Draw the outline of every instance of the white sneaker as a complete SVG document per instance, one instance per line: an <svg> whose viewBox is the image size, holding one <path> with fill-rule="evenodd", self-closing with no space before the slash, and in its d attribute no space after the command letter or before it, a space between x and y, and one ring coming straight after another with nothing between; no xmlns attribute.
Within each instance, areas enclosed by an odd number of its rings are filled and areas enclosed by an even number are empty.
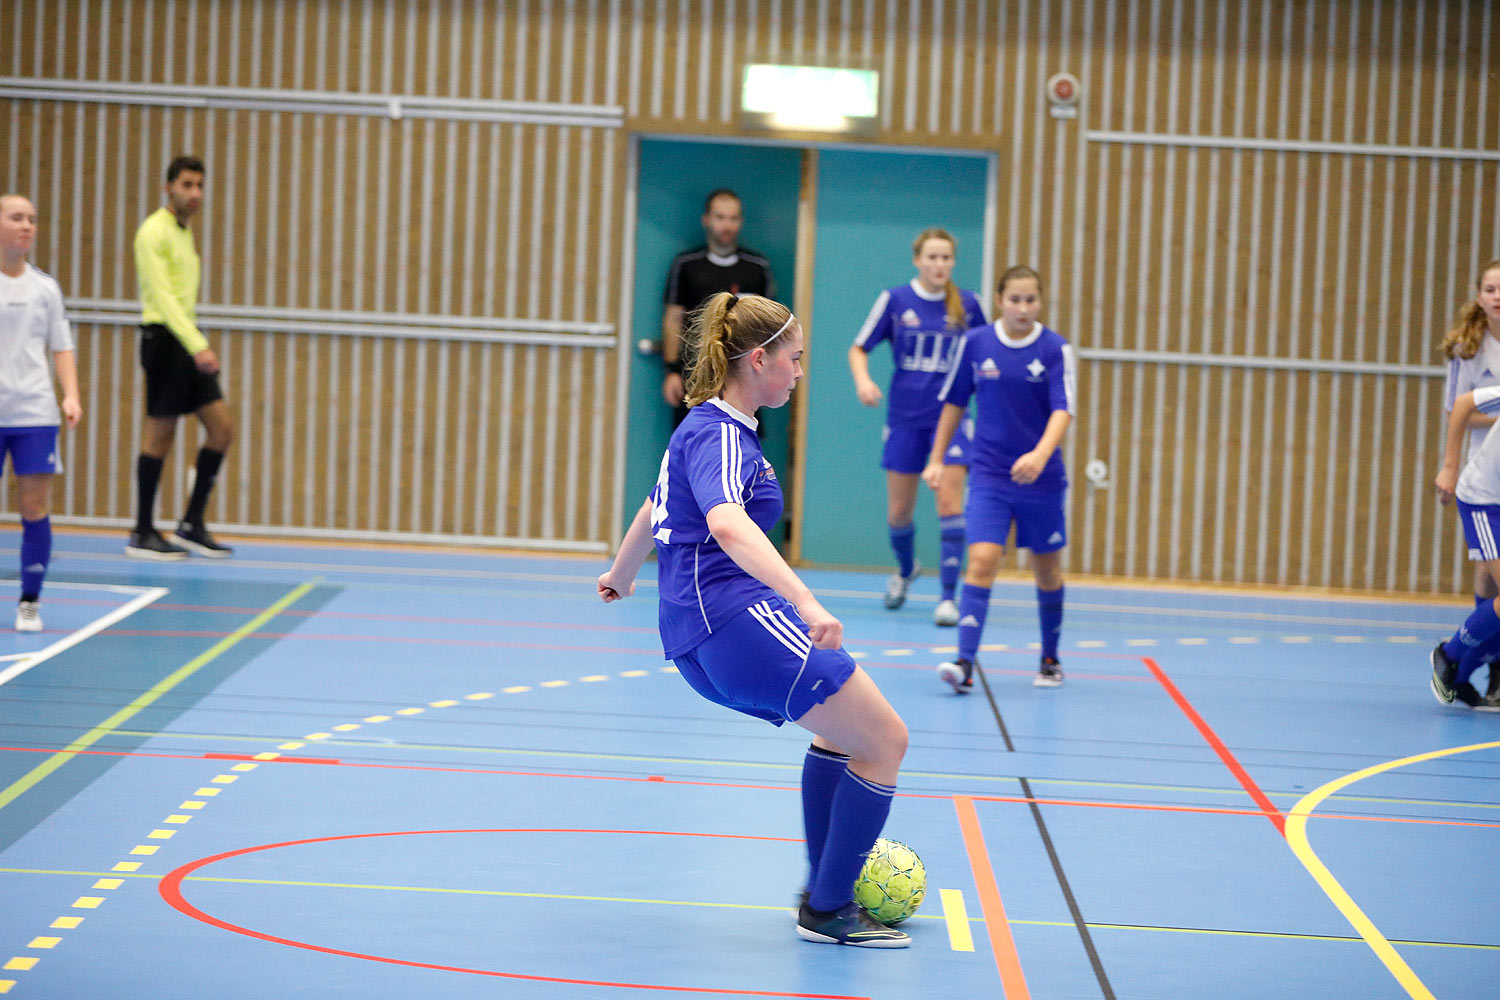
<svg viewBox="0 0 1500 1000"><path fill-rule="evenodd" d="M39 603L34 601L22 601L18 603L15 621L15 630L19 632L39 632L43 630L43 623L39 613Z"/></svg>
<svg viewBox="0 0 1500 1000"><path fill-rule="evenodd" d="M944 627L952 627L957 625L960 617L958 606L952 599L940 601L934 611L934 621L937 626Z"/></svg>
<svg viewBox="0 0 1500 1000"><path fill-rule="evenodd" d="M905 602L910 584L917 579L921 571L921 565L919 561L914 561L912 570L909 576L903 577L899 573L891 575L888 579L884 597L884 606L889 610L899 609Z"/></svg>

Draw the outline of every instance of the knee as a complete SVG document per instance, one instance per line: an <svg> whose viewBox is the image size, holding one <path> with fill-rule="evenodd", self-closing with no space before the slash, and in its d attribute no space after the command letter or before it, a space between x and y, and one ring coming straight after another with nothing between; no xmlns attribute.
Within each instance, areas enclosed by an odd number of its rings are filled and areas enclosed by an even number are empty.
<svg viewBox="0 0 1500 1000"><path fill-rule="evenodd" d="M977 551L971 547L969 552L965 580L970 583L977 586L988 586L993 584L999 568L1000 556L998 552L981 550Z"/></svg>
<svg viewBox="0 0 1500 1000"><path fill-rule="evenodd" d="M227 451L235 438L235 430L232 422L226 422L209 430L205 444L210 449L222 453Z"/></svg>
<svg viewBox="0 0 1500 1000"><path fill-rule="evenodd" d="M1060 566L1038 566L1035 570L1036 585L1040 589L1046 591L1055 591L1064 585L1063 575Z"/></svg>
<svg viewBox="0 0 1500 1000"><path fill-rule="evenodd" d="M49 512L48 498L46 494L36 497L23 497L18 500L18 511L21 518L26 521L38 521L48 516Z"/></svg>
<svg viewBox="0 0 1500 1000"><path fill-rule="evenodd" d="M909 745L909 733L904 721L895 716L884 728L880 742L882 755L890 766L895 767L899 765L904 758Z"/></svg>

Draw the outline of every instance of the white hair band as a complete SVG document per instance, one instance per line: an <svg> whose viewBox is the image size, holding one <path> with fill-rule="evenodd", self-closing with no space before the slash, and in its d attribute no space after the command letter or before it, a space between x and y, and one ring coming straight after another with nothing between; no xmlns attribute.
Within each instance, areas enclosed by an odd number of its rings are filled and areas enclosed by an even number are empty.
<svg viewBox="0 0 1500 1000"><path fill-rule="evenodd" d="M729 358L730 362L747 356L755 350L766 347L782 335L790 326L795 321L795 316L789 313L788 319L768 338L760 344L755 347Z"/></svg>

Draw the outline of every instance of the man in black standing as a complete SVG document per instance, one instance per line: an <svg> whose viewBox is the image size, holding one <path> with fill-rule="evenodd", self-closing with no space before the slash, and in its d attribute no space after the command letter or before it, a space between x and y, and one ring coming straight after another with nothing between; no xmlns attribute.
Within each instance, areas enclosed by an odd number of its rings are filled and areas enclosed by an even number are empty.
<svg viewBox="0 0 1500 1000"><path fill-rule="evenodd" d="M743 223L742 201L734 191L723 187L708 194L701 220L706 239L704 245L677 255L672 261L667 282L662 328L662 356L665 370L662 391L664 402L674 408L674 428L686 415L683 367L690 359L684 357L682 335L685 316L711 294L727 290L736 294L756 294L775 298L775 284L767 259L737 243Z"/></svg>

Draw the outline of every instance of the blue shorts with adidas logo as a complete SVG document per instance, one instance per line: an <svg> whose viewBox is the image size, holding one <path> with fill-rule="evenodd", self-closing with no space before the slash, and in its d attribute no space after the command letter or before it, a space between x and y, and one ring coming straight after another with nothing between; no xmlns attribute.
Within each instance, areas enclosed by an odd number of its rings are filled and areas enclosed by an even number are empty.
<svg viewBox="0 0 1500 1000"><path fill-rule="evenodd" d="M680 674L700 695L713 702L779 726L788 720L795 720L840 690L857 665L843 648L828 650L814 648L805 624L792 604L776 596L750 606L718 627L701 644L673 660Z"/></svg>
<svg viewBox="0 0 1500 1000"><path fill-rule="evenodd" d="M925 468L932 446L937 425L925 428L899 428L886 425L883 429L882 468L889 471L907 474L920 474ZM972 420L966 417L956 430L944 459L944 465L969 466L968 452L972 436Z"/></svg>
<svg viewBox="0 0 1500 1000"><path fill-rule="evenodd" d="M59 429L55 424L51 426L0 427L0 471L3 471L4 459L7 452L11 457L12 469L15 475L47 474L57 474L63 471L57 445Z"/></svg>
<svg viewBox="0 0 1500 1000"><path fill-rule="evenodd" d="M970 480L965 512L966 540L969 544L984 542L1005 545L1013 522L1016 528L1016 547L1028 549L1035 554L1045 554L1062 548L1066 545L1065 492L1038 492L1033 496L1018 496L1014 493L977 480Z"/></svg>

